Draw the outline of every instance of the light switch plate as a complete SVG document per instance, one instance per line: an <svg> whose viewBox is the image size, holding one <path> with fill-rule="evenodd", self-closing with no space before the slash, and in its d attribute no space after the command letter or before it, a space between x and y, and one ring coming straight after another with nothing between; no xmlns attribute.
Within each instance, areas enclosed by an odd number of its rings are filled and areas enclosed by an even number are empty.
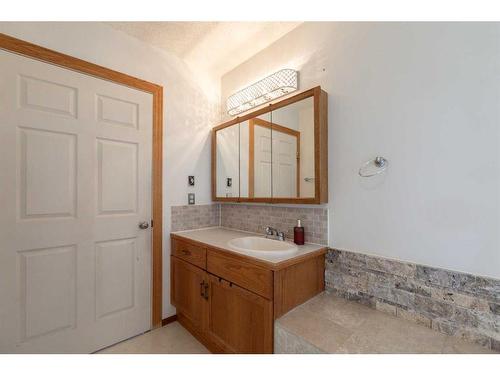
<svg viewBox="0 0 500 375"><path fill-rule="evenodd" d="M195 186L195 177L193 176L188 176L188 185L191 186Z"/></svg>
<svg viewBox="0 0 500 375"><path fill-rule="evenodd" d="M195 203L195 194L193 193L188 193L188 204L190 205L194 205Z"/></svg>

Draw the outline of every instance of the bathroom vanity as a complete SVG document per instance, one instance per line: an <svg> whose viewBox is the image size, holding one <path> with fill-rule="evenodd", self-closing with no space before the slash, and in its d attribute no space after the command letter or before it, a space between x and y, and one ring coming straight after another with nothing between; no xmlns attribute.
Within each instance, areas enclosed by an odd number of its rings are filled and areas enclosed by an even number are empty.
<svg viewBox="0 0 500 375"><path fill-rule="evenodd" d="M326 248L320 245L307 244L297 247L291 243L264 239L254 234L221 228L210 228L171 233L171 302L177 309L178 321L214 353L273 353L273 344L274 320L324 290L324 273Z"/></svg>
<svg viewBox="0 0 500 375"><path fill-rule="evenodd" d="M264 238L255 234L220 228L212 228L171 233L171 303L176 307L179 322L211 350L218 353L273 353L274 321L281 316L324 290L325 246L309 244L298 246L290 242ZM217 202L239 202L306 204L319 204L328 202L327 94L318 86L219 125L212 129L212 199ZM279 239L285 238L281 231Z"/></svg>

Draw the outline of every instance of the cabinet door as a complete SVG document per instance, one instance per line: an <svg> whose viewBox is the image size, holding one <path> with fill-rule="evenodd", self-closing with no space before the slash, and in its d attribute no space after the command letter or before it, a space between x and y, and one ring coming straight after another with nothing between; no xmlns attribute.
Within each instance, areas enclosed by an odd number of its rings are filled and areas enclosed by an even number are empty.
<svg viewBox="0 0 500 375"><path fill-rule="evenodd" d="M228 352L239 353L273 353L273 339L272 335L273 321L272 305L271 301L237 286L225 280L209 274L208 279L209 287L208 320L206 330L211 339Z"/></svg>
<svg viewBox="0 0 500 375"><path fill-rule="evenodd" d="M203 329L203 323L205 314L205 308L206 302L203 296L204 288L204 281L206 277L206 272L172 255L171 260L171 297L172 303L177 309L181 313L189 320L193 326L199 329Z"/></svg>

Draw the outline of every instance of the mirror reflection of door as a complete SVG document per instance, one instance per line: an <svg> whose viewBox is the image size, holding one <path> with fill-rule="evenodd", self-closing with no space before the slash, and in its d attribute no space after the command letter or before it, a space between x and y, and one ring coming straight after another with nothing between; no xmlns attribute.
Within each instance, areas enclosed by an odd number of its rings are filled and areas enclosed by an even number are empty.
<svg viewBox="0 0 500 375"><path fill-rule="evenodd" d="M272 173L273 185L272 193L273 197L300 197L300 183L298 178L300 174L300 157L299 153L300 147L300 132L278 125L273 123L272 130Z"/></svg>
<svg viewBox="0 0 500 375"><path fill-rule="evenodd" d="M259 118L249 119L249 197L296 197L300 196L300 183L298 177L299 176L300 160L299 152L300 148L300 132Z"/></svg>
<svg viewBox="0 0 500 375"><path fill-rule="evenodd" d="M273 181L272 198L307 198L315 196L315 173L314 154L315 150L314 111L314 102L311 96L272 111L272 146L273 152L272 175ZM290 163L290 155L295 151L291 138L292 134L297 134L296 150L297 154L297 165Z"/></svg>
<svg viewBox="0 0 500 375"><path fill-rule="evenodd" d="M240 123L240 196L243 198L271 198L272 190L272 180L271 129L268 127L255 126L255 121L270 124L271 117L271 113L266 113L257 117ZM254 162L255 155L257 155L257 163Z"/></svg>

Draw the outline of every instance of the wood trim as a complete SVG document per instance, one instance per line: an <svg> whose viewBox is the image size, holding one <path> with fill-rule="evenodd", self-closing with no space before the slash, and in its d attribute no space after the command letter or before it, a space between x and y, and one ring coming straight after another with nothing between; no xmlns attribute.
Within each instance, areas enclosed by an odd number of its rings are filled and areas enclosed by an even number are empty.
<svg viewBox="0 0 500 375"><path fill-rule="evenodd" d="M255 170L254 166L255 160L255 144L254 140L255 134L255 129L254 127L255 119L250 119L249 122L249 160L248 171L249 175L248 180L248 186L249 198L254 198ZM240 171L240 177L241 175L241 169Z"/></svg>
<svg viewBox="0 0 500 375"><path fill-rule="evenodd" d="M153 144L152 199L153 220L152 237L152 327L159 327L162 320L163 258L163 88L161 87L152 93L153 97Z"/></svg>
<svg viewBox="0 0 500 375"><path fill-rule="evenodd" d="M320 150L324 150L327 152L321 152L318 163L319 163L319 167L318 184L320 188L319 199L321 203L328 203L328 130L328 97L327 93L319 89L319 111L320 115L318 120L319 136L318 142Z"/></svg>
<svg viewBox="0 0 500 375"><path fill-rule="evenodd" d="M248 121L263 127L268 128L274 131L275 130L292 136L299 137L301 133L297 131L281 125L274 123L258 118L254 118Z"/></svg>
<svg viewBox="0 0 500 375"><path fill-rule="evenodd" d="M315 150L314 148L315 162L314 168L315 180L315 195L319 200L320 194L321 174L320 168L320 164L319 160L321 156L320 143L320 131L319 127L320 121L320 111L315 109L314 114L314 144ZM314 102L314 108L319 108L319 100L320 90L315 89Z"/></svg>
<svg viewBox="0 0 500 375"><path fill-rule="evenodd" d="M215 152L216 144L212 139L212 200L216 202L232 202L243 203L247 202L280 204L320 204L328 202L328 103L327 93L322 90L320 85L313 88L299 93L295 95L274 103L243 116L234 118L213 128L213 138L216 132L227 127L238 124L304 99L314 97L314 127L315 163L314 169L315 185L315 196L308 198L270 198L256 198L251 195L249 185L249 197L216 197L216 171L214 167ZM298 188L297 190L300 194L300 173L298 173Z"/></svg>
<svg viewBox="0 0 500 375"><path fill-rule="evenodd" d="M45 62L99 78L107 80L134 88L139 90L153 93L157 90L162 88L161 86L120 72L80 59L21 40L2 33L0 33L0 48L15 53L26 56Z"/></svg>
<svg viewBox="0 0 500 375"><path fill-rule="evenodd" d="M217 166L216 157L216 131L214 127L211 132L211 182L212 200L215 201L218 199L217 196L216 185L217 171L216 164Z"/></svg>
<svg viewBox="0 0 500 375"><path fill-rule="evenodd" d="M164 326L174 322L177 321L177 314L175 314L166 318L162 319L162 326Z"/></svg>
<svg viewBox="0 0 500 375"><path fill-rule="evenodd" d="M301 135L299 131L297 137L296 143L297 141L296 150L296 161L297 165L296 168L296 172L297 176L296 181L297 184L296 189L297 198L300 198L300 191L301 171L300 165L301 153L301 148L300 150L301 144Z"/></svg>
<svg viewBox="0 0 500 375"><path fill-rule="evenodd" d="M159 85L86 61L0 33L0 49L78 72L150 93L153 97L153 110L152 175L152 218L154 225L152 229L152 325L153 329L162 325L162 253L163 229L162 220L163 216L162 207L162 191L163 117L163 87Z"/></svg>

